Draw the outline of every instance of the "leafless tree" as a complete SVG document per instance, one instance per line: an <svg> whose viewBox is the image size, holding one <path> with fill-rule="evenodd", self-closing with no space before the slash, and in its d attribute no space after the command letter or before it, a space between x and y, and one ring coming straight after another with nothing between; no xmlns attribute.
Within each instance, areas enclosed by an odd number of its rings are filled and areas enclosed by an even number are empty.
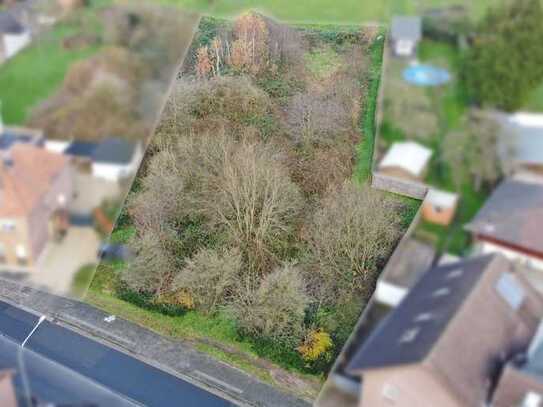
<svg viewBox="0 0 543 407"><path fill-rule="evenodd" d="M244 292L237 296L233 304L233 311L240 327L247 333L255 336L290 341L297 344L303 334L302 326L306 308L308 304L308 298L305 292L304 284L300 274L297 269L290 265L284 265L266 276L261 282L260 286L254 291Z"/></svg>
<svg viewBox="0 0 543 407"><path fill-rule="evenodd" d="M475 110L470 114L468 119L460 130L452 131L446 135L443 144L443 158L449 165L454 180L458 189L467 183L471 183L478 192L484 183L493 184L499 179L503 172L502 161L504 157L500 157L500 132L499 125L485 113Z"/></svg>
<svg viewBox="0 0 543 407"><path fill-rule="evenodd" d="M145 230L139 233L129 241L129 245L135 255L128 265L122 272L121 279L128 288L134 291L150 294L156 299L168 292L172 280L177 270L175 257L173 256L169 246L175 243L175 233L171 230L164 228L161 230Z"/></svg>
<svg viewBox="0 0 543 407"><path fill-rule="evenodd" d="M202 249L186 262L185 267L178 273L173 282L173 289L180 289L184 290L190 294L197 308L206 313L211 313L217 310L218 306L225 305L232 296L239 282L242 265L242 259L238 250L234 249L224 250Z"/></svg>
<svg viewBox="0 0 543 407"><path fill-rule="evenodd" d="M292 138L295 142L303 145L322 144L332 144L335 136L347 130L350 123L350 118L349 113L339 99L333 95L327 95L312 91L300 93L293 96L286 111L288 128Z"/></svg>
<svg viewBox="0 0 543 407"><path fill-rule="evenodd" d="M379 262L389 255L399 235L399 220L398 209L393 201L380 192L367 187L363 187L347 181L338 191L331 191L323 200L321 208L316 211L307 228L307 239L311 248L312 264L308 269L317 290L323 289L318 293L318 298L327 298L334 302L338 292L343 289L360 291L367 296L371 295L377 274Z"/></svg>

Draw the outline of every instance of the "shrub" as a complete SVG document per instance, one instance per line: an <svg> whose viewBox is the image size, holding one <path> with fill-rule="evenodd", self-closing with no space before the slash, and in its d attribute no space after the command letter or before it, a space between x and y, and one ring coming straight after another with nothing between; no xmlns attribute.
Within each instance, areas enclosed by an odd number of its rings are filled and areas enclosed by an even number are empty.
<svg viewBox="0 0 543 407"><path fill-rule="evenodd" d="M318 291L318 298L322 298L325 303L335 303L347 292L362 292L362 298L369 298L373 290L380 261L389 255L399 235L400 218L395 203L380 192L367 187L361 187L351 182L347 182L338 190L330 191L322 201L321 207L314 214L306 230L306 236L311 249L312 258L315 263L309 272L314 275L312 279Z"/></svg>
<svg viewBox="0 0 543 407"><path fill-rule="evenodd" d="M259 338L266 338L282 342L297 343L303 332L303 322L308 299L305 293L303 281L298 271L289 264L276 270L263 278L258 288L254 291L242 292L235 299L233 307L235 316L242 331L246 334Z"/></svg>
<svg viewBox="0 0 543 407"><path fill-rule="evenodd" d="M196 308L201 310L206 313L211 313L217 310L219 305L224 305L231 296L239 280L242 263L241 256L237 250L224 250L202 249L186 262L185 267L178 273L173 282L173 288L191 300L190 303Z"/></svg>
<svg viewBox="0 0 543 407"><path fill-rule="evenodd" d="M308 362L313 362L320 358L326 358L326 354L332 349L333 345L332 339L329 334L324 331L320 329L316 329L309 332L304 339L302 343L298 348L298 350L304 360Z"/></svg>

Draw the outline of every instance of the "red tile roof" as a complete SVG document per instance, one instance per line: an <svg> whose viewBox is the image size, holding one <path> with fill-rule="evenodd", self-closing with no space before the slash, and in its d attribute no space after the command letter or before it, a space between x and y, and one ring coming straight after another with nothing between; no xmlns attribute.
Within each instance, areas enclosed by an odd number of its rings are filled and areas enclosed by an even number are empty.
<svg viewBox="0 0 543 407"><path fill-rule="evenodd" d="M50 152L42 148L26 144L17 144L9 150L11 164L7 166L4 162L0 162L0 217L23 217L28 215L40 202L49 190L53 181L62 171L68 163L68 158L61 154Z"/></svg>

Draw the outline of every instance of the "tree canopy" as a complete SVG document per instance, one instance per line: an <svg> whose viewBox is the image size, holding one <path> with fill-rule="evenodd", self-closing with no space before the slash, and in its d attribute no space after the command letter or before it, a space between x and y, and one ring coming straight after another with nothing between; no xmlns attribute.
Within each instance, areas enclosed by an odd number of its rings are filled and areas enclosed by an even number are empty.
<svg viewBox="0 0 543 407"><path fill-rule="evenodd" d="M543 23L543 11L539 0L515 0L490 10L478 27L472 46L467 55L464 66L464 74L465 84L470 95L479 105L494 107L508 111L518 110L524 103L529 93L543 81Z"/></svg>

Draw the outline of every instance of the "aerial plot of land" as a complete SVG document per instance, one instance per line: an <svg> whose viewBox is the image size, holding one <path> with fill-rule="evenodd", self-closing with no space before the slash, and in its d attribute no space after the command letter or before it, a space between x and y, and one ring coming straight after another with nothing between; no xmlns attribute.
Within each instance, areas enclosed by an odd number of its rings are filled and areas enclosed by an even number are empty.
<svg viewBox="0 0 543 407"><path fill-rule="evenodd" d="M135 257L130 261L101 264L86 298L91 303L163 333L194 342L194 346L309 400L314 398L327 371L350 334L367 299L372 295L377 275L411 219L416 203L373 190L364 181L371 161L372 129L384 39L380 27L287 26L256 13L246 13L233 20L203 19L138 176L111 240L128 244Z"/></svg>

